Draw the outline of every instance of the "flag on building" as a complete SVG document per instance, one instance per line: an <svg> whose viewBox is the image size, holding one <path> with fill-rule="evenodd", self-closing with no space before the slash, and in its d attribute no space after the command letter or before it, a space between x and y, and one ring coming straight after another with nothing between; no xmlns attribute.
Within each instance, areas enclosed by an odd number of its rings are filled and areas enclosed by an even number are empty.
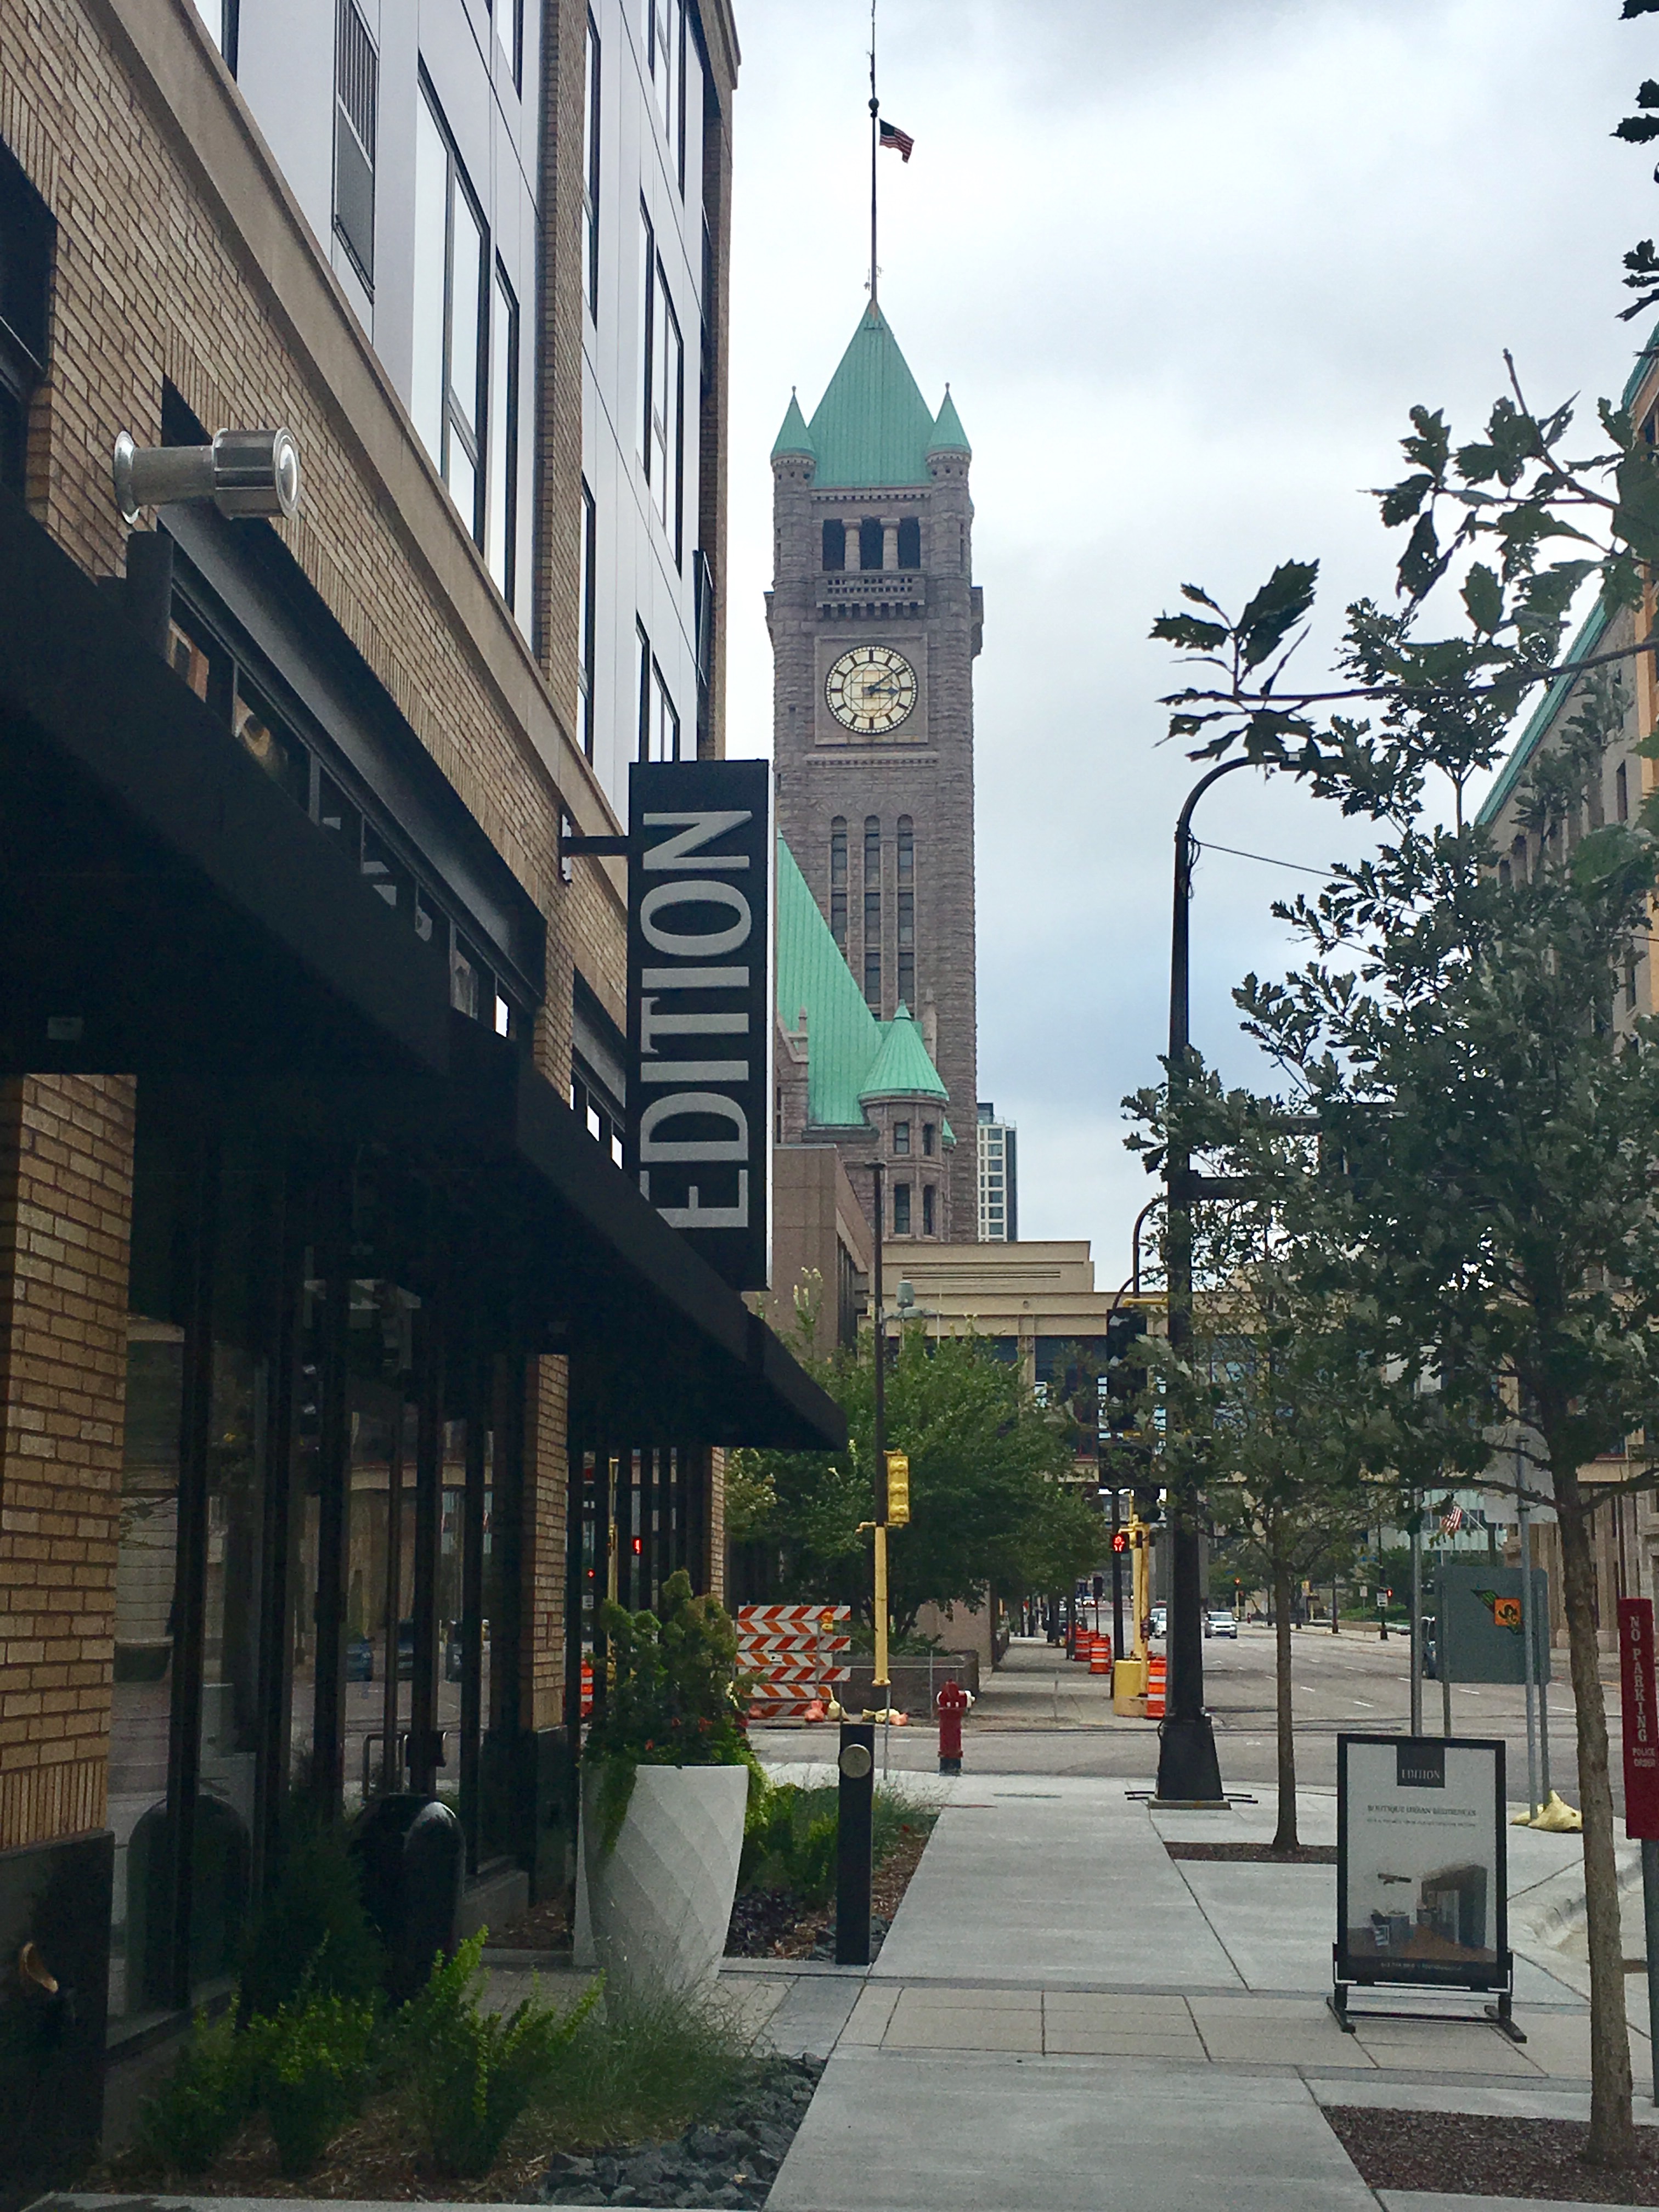
<svg viewBox="0 0 1659 2212"><path fill-rule="evenodd" d="M1463 1510L1461 1505L1455 1504L1442 1518L1441 1526L1443 1533L1448 1535L1455 1534L1462 1526L1464 1516Z"/></svg>
<svg viewBox="0 0 1659 2212"><path fill-rule="evenodd" d="M908 163L914 148L914 138L884 118L879 122L879 143L883 149L898 150L903 161Z"/></svg>

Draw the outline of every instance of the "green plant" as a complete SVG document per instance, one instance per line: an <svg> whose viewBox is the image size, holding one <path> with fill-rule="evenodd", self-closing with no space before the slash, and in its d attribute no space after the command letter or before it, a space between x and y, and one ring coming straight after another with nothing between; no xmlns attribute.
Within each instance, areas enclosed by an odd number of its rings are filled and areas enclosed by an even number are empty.
<svg viewBox="0 0 1659 2212"><path fill-rule="evenodd" d="M788 1892L810 1905L827 1903L835 1888L838 1830L837 1791L834 1784L811 1788L785 1783L769 1786L751 1796L739 1875L740 1888ZM937 1815L934 1811L899 1787L886 1784L877 1786L872 1807L872 1860L879 1868L908 1832L930 1830Z"/></svg>
<svg viewBox="0 0 1659 2212"><path fill-rule="evenodd" d="M283 2173L291 2178L308 2172L361 2105L377 2008L373 1999L351 2000L335 1994L306 1990L297 2002L252 2024L246 2039L257 2050L258 2078Z"/></svg>
<svg viewBox="0 0 1659 2212"><path fill-rule="evenodd" d="M714 2117L726 2109L753 2071L753 2033L733 2007L720 1996L670 1988L605 1992L603 2007L586 2014L533 2105L538 2141L550 2148L668 2139L694 2122Z"/></svg>
<svg viewBox="0 0 1659 2212"><path fill-rule="evenodd" d="M307 1990L362 2001L378 1994L385 1964L384 1952L362 1904L358 1874L340 1823L295 1800L287 1816L278 1870L251 1920L244 1947L241 1985L243 2015L275 2014L283 2005L293 2006Z"/></svg>
<svg viewBox="0 0 1659 2212"><path fill-rule="evenodd" d="M133 2148L141 2166L190 2174L204 2172L225 2149L248 2114L252 2095L252 2052L246 2038L238 2034L234 2007L213 2020L198 2011L173 2070L140 2112Z"/></svg>
<svg viewBox="0 0 1659 2212"><path fill-rule="evenodd" d="M444 2175L477 2179L489 2172L512 2128L538 2096L546 2092L561 2054L578 2033L599 1996L597 1983L568 2014L539 2002L533 1993L505 2015L485 2011L479 2004L480 1962L485 1930L462 1943L452 1959L438 1960L425 1987L410 2004L399 2026L398 2044L407 2070L410 2111L434 2166Z"/></svg>
<svg viewBox="0 0 1659 2212"><path fill-rule="evenodd" d="M663 1589L664 1618L607 1603L600 1621L610 1646L612 1672L605 1698L596 1712L582 1757L601 1771L598 1816L605 1849L613 1848L626 1814L640 1764L696 1765L747 1764L757 1778L759 1773L738 1724L738 1701L734 1689L737 1639L731 1619L714 1597L693 1597L690 1577L683 1570L671 1577Z"/></svg>

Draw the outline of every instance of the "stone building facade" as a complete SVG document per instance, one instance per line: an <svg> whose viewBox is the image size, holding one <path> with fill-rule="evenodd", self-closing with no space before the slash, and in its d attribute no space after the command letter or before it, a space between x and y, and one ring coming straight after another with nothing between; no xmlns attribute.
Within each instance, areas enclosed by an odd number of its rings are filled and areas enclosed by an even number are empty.
<svg viewBox="0 0 1659 2212"><path fill-rule="evenodd" d="M618 1589L641 1603L677 1565L719 1587L721 1446L836 1437L834 1409L643 1200L569 1103L577 1006L621 1006L625 908L616 866L561 859L562 827L611 835L617 817L580 736L583 10L538 7L519 55L540 228L519 358L534 496L509 605L487 520L426 443L380 319L398 281L380 256L374 329L234 73L281 9L163 0L0 0L0 1956L40 1965L0 1986L0 2206L65 2177L99 2135L106 2070L117 2081L222 1984L298 1799L352 1814L454 1785L465 1875L478 1911L563 1881L584 1631L617 1534ZM122 516L110 477L118 433L149 448L279 423L298 441L300 500L291 516L236 521L207 500ZM684 16L707 58L703 167L716 177L707 269L723 270L733 34L721 0ZM706 454L695 526L718 535L724 367L716 356L696 430ZM445 0L420 21L447 51L498 38L473 0ZM384 9L389 47L410 24Z"/></svg>
<svg viewBox="0 0 1659 2212"><path fill-rule="evenodd" d="M793 398L771 455L775 482L775 579L767 609L775 658L775 749L779 827L873 1017L886 1022L903 1006L915 1019L964 1133L972 1129L977 1101L972 664L980 645L983 605L971 568L970 450L948 391L936 416L925 403L880 308L871 304L809 424ZM949 1164L950 1212L961 1235L976 1221L976 1164L971 1140L953 1147Z"/></svg>

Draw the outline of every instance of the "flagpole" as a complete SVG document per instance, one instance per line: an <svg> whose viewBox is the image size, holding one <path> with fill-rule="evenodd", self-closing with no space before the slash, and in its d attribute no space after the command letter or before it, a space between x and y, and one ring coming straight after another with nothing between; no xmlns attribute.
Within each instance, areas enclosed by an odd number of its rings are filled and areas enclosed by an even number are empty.
<svg viewBox="0 0 1659 2212"><path fill-rule="evenodd" d="M872 309L875 308L878 301L877 211L878 130L878 103L876 88L876 0L871 0L870 95L869 106L871 119L871 254L870 291Z"/></svg>

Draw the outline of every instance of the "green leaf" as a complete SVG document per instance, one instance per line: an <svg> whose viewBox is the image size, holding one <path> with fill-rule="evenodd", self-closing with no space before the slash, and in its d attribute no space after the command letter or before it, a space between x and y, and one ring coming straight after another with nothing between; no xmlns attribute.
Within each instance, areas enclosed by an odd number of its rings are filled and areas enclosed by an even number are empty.
<svg viewBox="0 0 1659 2212"><path fill-rule="evenodd" d="M1504 594L1496 574L1486 565L1478 563L1472 567L1463 586L1462 596L1473 625L1478 631L1490 635L1498 629L1504 618Z"/></svg>
<svg viewBox="0 0 1659 2212"><path fill-rule="evenodd" d="M1449 433L1439 410L1431 413L1419 405L1411 408L1410 417L1418 435L1401 440L1402 449L1409 461L1429 471L1437 481L1443 475L1449 452Z"/></svg>
<svg viewBox="0 0 1659 2212"><path fill-rule="evenodd" d="M1424 498L1433 487L1435 479L1425 472L1419 472L1380 492L1381 518L1384 527L1394 528L1415 516L1420 508Z"/></svg>
<svg viewBox="0 0 1659 2212"><path fill-rule="evenodd" d="M1149 635L1152 639L1170 642L1186 651L1214 652L1228 644L1231 634L1226 627L1180 613L1162 615L1153 624Z"/></svg>
<svg viewBox="0 0 1659 2212"><path fill-rule="evenodd" d="M1659 118L1645 116L1625 118L1613 130L1610 135L1620 141L1635 143L1647 143L1659 137Z"/></svg>
<svg viewBox="0 0 1659 2212"><path fill-rule="evenodd" d="M1496 447L1490 444L1478 443L1460 447L1455 456L1459 474L1467 483L1484 483L1498 475L1499 457Z"/></svg>
<svg viewBox="0 0 1659 2212"><path fill-rule="evenodd" d="M1235 629L1245 668L1256 668L1274 652L1291 629L1306 616L1313 605L1319 564L1291 562L1281 562L1244 607Z"/></svg>
<svg viewBox="0 0 1659 2212"><path fill-rule="evenodd" d="M1426 513L1419 517L1398 566L1399 589L1405 595L1414 599L1422 598L1443 574L1449 556L1441 553L1432 516Z"/></svg>

